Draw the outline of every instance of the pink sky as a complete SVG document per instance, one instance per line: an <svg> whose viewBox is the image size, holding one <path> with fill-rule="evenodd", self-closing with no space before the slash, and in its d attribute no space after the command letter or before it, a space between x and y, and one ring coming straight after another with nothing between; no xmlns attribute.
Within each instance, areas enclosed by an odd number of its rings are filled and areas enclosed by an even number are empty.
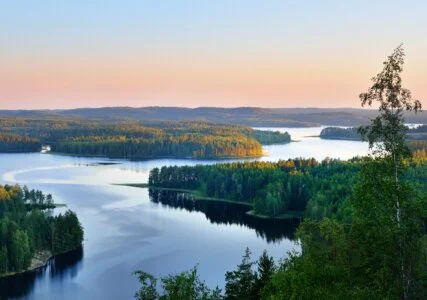
<svg viewBox="0 0 427 300"><path fill-rule="evenodd" d="M66 108L112 106L179 106L196 107L201 106L314 107L359 107L358 95L370 86L370 78L381 70L381 64L399 43L403 41L407 55L403 79L404 86L412 90L414 96L422 101L427 98L427 29L422 12L423 1L406 8L394 2L372 5L362 0L359 4L339 5L334 3L305 5L282 1L272 1L268 6L255 1L217 2L209 4L185 0L189 7L176 4L135 4L133 8L125 1L120 7L115 1L106 6L83 2L79 4L41 5L34 2L34 7L6 7L0 15L0 109Z"/></svg>

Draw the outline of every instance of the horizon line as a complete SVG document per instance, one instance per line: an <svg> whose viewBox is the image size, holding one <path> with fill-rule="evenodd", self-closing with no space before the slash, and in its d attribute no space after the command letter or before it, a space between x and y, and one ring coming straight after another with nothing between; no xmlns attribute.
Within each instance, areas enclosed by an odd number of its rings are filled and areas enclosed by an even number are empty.
<svg viewBox="0 0 427 300"><path fill-rule="evenodd" d="M339 107L325 107L307 106L277 107L273 107L251 106L198 106L194 107L186 106L173 106L152 105L148 106L101 106L91 107L93 106L86 107L64 108L36 108L32 109L24 108L4 109L0 108L0 111L61 111L70 110L93 109L103 109L124 108L133 109L156 108L167 108L186 109L190 110L205 109L262 109L268 110L291 109L323 109L327 110L336 109L348 109L371 110L376 110L376 108L368 107L351 107L347 106Z"/></svg>

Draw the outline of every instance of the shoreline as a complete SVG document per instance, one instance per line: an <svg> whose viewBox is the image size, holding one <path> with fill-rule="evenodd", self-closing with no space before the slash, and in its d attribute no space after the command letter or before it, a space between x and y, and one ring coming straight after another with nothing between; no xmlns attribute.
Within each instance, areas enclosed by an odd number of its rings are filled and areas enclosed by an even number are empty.
<svg viewBox="0 0 427 300"><path fill-rule="evenodd" d="M4 279L18 275L21 275L27 273L35 272L47 266L50 260L51 260L59 256L70 253L79 249L83 247L83 244L78 247L64 252L58 253L54 255L48 250L42 250L35 254L31 260L30 266L27 269L15 272L12 272L0 274L0 280Z"/></svg>
<svg viewBox="0 0 427 300"><path fill-rule="evenodd" d="M335 140L348 141L352 141L365 142L361 139L352 138L340 137L326 137L319 135L319 138L323 140Z"/></svg>
<svg viewBox="0 0 427 300"><path fill-rule="evenodd" d="M21 271L5 273L6 274L0 274L0 279L2 279L10 277L17 275L36 271L46 266L50 260L56 256L57 255L52 255L52 253L46 249L35 254L33 258L31 260L30 266L26 269Z"/></svg>

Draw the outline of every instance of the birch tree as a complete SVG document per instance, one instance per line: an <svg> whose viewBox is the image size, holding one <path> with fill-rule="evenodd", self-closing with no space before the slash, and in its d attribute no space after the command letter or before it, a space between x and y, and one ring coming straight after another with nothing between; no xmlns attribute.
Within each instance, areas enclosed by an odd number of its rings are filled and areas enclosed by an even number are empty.
<svg viewBox="0 0 427 300"><path fill-rule="evenodd" d="M403 68L405 54L401 44L393 52L383 64L383 68L381 72L372 78L373 84L366 93L359 94L362 106L368 106L379 105L379 115L371 121L370 125L360 128L360 132L363 138L368 141L373 154L363 168L361 174L361 181L356 189L355 209L358 214L358 225L364 225L366 248L377 247L376 252L367 250L365 256L375 253L369 261L369 272L375 273L380 282L390 281L396 271L400 282L397 291L401 298L410 299L413 274L413 254L411 247L415 246L417 239L413 215L414 201L410 185L403 180L408 158L410 160L410 152L406 144L406 138L407 128L404 123L404 113L417 112L421 110L421 102L413 99L410 91L402 87L401 73Z"/></svg>

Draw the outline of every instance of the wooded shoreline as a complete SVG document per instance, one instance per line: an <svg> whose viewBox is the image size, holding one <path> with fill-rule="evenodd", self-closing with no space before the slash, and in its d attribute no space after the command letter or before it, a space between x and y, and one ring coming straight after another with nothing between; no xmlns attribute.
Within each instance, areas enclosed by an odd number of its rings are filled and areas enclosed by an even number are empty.
<svg viewBox="0 0 427 300"><path fill-rule="evenodd" d="M53 255L50 251L46 250L43 250L35 254L32 259L30 265L27 269L19 271L0 274L0 280L18 275L20 275L37 271L47 266L50 260L57 258L59 256L74 252L75 251L82 247L83 246L80 246L74 249Z"/></svg>

